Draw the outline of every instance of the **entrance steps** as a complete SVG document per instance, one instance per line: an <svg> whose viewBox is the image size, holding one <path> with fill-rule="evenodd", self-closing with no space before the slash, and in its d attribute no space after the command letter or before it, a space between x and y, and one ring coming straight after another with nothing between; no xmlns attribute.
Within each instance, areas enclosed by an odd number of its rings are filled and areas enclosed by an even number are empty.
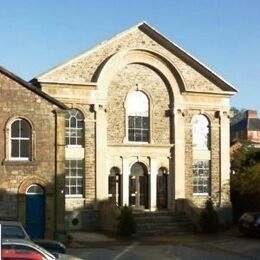
<svg viewBox="0 0 260 260"><path fill-rule="evenodd" d="M180 213L165 211L158 211L154 212L133 212L136 225L136 235L146 235L148 236L160 234L173 234L190 233L195 232L195 228L191 221L188 219L184 213Z"/></svg>

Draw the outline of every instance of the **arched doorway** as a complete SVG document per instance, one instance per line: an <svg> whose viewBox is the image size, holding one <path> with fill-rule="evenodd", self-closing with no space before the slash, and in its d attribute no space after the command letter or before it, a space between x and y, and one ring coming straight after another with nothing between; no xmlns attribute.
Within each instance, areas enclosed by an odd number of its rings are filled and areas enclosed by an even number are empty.
<svg viewBox="0 0 260 260"><path fill-rule="evenodd" d="M119 168L116 167L112 167L110 171L108 184L109 196L109 200L119 206L121 206L121 183L120 172Z"/></svg>
<svg viewBox="0 0 260 260"><path fill-rule="evenodd" d="M148 175L146 166L142 163L136 162L131 168L131 170L129 178L129 206L133 206L137 209L147 209L148 207Z"/></svg>
<svg viewBox="0 0 260 260"><path fill-rule="evenodd" d="M45 229L45 194L44 190L41 186L36 184L31 184L26 191L26 222L25 220L26 225L26 229L31 238L42 238L44 237Z"/></svg>
<svg viewBox="0 0 260 260"><path fill-rule="evenodd" d="M167 170L165 167L161 167L158 172L157 179L157 208L160 209L166 209L167 207L167 196L168 192L167 185L168 187L167 178Z"/></svg>

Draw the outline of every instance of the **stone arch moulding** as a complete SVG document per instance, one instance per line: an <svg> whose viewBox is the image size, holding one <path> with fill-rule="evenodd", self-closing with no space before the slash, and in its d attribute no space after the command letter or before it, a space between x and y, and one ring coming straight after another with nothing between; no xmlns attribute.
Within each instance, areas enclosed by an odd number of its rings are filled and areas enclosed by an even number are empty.
<svg viewBox="0 0 260 260"><path fill-rule="evenodd" d="M145 166L147 171L148 176L150 173L150 168L149 163L144 160L143 160L139 158L137 160L135 159L130 162L129 167L130 172L132 167L135 163L139 163Z"/></svg>
<svg viewBox="0 0 260 260"><path fill-rule="evenodd" d="M201 115L205 116L208 121L210 127L212 124L213 119L214 119L212 115L209 115L211 114L205 111L199 111L195 113L194 113L191 118L190 121L191 125L194 121L194 119L196 115Z"/></svg>
<svg viewBox="0 0 260 260"><path fill-rule="evenodd" d="M24 120L29 121L27 122L31 125L32 131L32 133L35 129L35 126L32 120L28 117L23 115L17 114L15 115L14 115L8 118L5 124L5 129L10 129L11 124L17 119L20 118Z"/></svg>
<svg viewBox="0 0 260 260"><path fill-rule="evenodd" d="M169 95L170 103L172 104L180 99L181 93L185 91L185 83L180 73L174 64L161 54L156 52L145 49L130 49L128 50L121 51L112 55L106 59L104 61L97 69L92 78L92 81L97 81L97 88L105 92L106 94L109 83L113 76L127 65L132 64L141 64L148 67L156 72L162 79L166 84Z"/></svg>
<svg viewBox="0 0 260 260"><path fill-rule="evenodd" d="M27 189L30 185L35 184L42 186L42 187L45 191L46 194L50 194L54 192L51 183L50 183L45 179L41 177L37 176L31 176L23 179L20 185L18 190L18 194L24 195L25 194Z"/></svg>

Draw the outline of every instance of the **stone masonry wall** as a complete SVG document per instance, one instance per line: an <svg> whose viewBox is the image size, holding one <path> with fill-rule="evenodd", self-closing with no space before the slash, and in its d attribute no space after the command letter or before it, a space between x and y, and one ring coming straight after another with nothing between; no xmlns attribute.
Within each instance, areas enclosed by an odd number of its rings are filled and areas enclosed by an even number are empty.
<svg viewBox="0 0 260 260"><path fill-rule="evenodd" d="M151 135L152 141L156 144L169 144L169 133L170 129L169 122L169 117L166 117L166 112L169 108L169 99L166 87L160 77L151 69L142 65L131 64L128 65L113 78L108 90L108 101L107 105L108 111L108 143L122 143L126 135L126 123L127 117L125 109L126 103L125 105L126 98L129 92L138 88L146 93L150 102Z"/></svg>
<svg viewBox="0 0 260 260"><path fill-rule="evenodd" d="M55 172L55 116L53 112L57 107L38 95L1 73L0 74L0 123L2 130L0 133L0 159L1 163L0 168L0 174L1 178L0 187L0 217L11 218L18 218L18 216L24 216L24 212L18 212L18 196L24 196L24 194L19 194L19 190L21 183L29 178L40 179L44 179L48 187L42 187L49 193L47 197L53 196ZM6 141L6 123L12 118L16 118L20 116L26 118L31 122L32 126L33 138L32 142L33 144L32 150L34 161L10 161L6 152L9 144ZM54 207L47 211L46 218L52 223L54 215ZM53 198L49 201L53 203Z"/></svg>
<svg viewBox="0 0 260 260"><path fill-rule="evenodd" d="M209 196L211 196L214 202L217 204L219 200L220 192L219 187L220 189L220 180L219 147L219 127L218 118L215 118L215 111L204 111L210 121L210 133L211 137L210 144L210 168L211 172L210 181L210 192ZM190 111L185 117L185 190L186 198L190 199L196 204L200 206L204 206L205 199L209 197L193 196L193 173L192 169L193 161L192 136L192 126L191 121L193 116L199 113L199 111Z"/></svg>
<svg viewBox="0 0 260 260"><path fill-rule="evenodd" d="M67 64L40 78L42 80L61 82L88 83L92 81L92 78L96 70L103 61L115 53L124 50L133 48L148 49L152 51L158 52L169 58L178 69L182 76L186 84L187 90L210 91L219 90L219 88L205 77L177 56L169 51L147 35L137 28L134 29L113 38L112 39L101 44L75 59L71 61Z"/></svg>

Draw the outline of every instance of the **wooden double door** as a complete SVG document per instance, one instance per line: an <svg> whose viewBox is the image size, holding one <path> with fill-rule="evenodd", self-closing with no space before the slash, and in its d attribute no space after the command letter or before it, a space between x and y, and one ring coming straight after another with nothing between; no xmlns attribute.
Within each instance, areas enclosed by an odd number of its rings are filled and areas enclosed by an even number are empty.
<svg viewBox="0 0 260 260"><path fill-rule="evenodd" d="M131 172L129 178L129 205L134 207L136 209L147 209L149 206L149 195L148 197L149 191L148 187L149 183L149 180L146 166L144 164L137 162L131 168Z"/></svg>

